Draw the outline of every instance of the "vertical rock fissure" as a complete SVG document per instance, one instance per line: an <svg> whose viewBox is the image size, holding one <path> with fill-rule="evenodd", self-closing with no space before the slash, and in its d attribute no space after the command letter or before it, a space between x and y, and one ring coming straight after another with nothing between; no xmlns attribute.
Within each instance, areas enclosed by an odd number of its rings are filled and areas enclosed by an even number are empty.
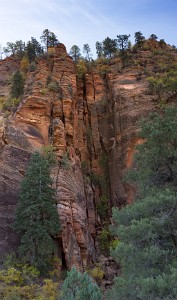
<svg viewBox="0 0 177 300"><path fill-rule="evenodd" d="M53 111L54 105L52 101L51 106L50 113L50 117L49 132L49 144L51 144L52 146L53 142L53 136L54 128L53 124L54 126L53 121Z"/></svg>
<svg viewBox="0 0 177 300"><path fill-rule="evenodd" d="M91 136L92 134L91 129L92 131L91 126L91 114L88 103L87 98L86 88L86 84L85 77L83 79L83 102L86 107L86 109L85 110L88 118L85 118L86 137L87 145L88 154L89 156L90 166L92 169L92 153ZM88 125L87 123L88 120Z"/></svg>
<svg viewBox="0 0 177 300"><path fill-rule="evenodd" d="M94 103L95 101L95 93L96 95L95 87L95 83L94 79L93 72L91 74L92 78L92 82L94 95L93 94Z"/></svg>
<svg viewBox="0 0 177 300"><path fill-rule="evenodd" d="M122 98L123 97L119 96L117 97L119 101L118 100L119 105L118 108L119 120L119 124L118 122L119 126L120 138L120 143L122 152L122 156L124 152L123 143L122 128L121 114L122 106L121 108L122 103L121 102ZM115 119L114 122L115 124Z"/></svg>

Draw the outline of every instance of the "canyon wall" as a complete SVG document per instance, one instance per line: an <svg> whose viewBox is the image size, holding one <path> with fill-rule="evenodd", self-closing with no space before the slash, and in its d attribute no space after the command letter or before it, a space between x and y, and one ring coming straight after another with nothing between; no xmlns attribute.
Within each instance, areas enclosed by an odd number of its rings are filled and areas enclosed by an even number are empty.
<svg viewBox="0 0 177 300"><path fill-rule="evenodd" d="M95 68L88 74L77 79L75 66L71 57L69 57L63 44L59 44L51 53L40 58L36 64L35 69L30 71L26 74L25 92L22 100L17 109L8 116L1 108L0 119L0 251L1 257L17 247L18 239L12 227L15 207L17 202L21 181L24 177L25 171L32 153L37 150L41 151L42 147L52 144L57 158L57 162L51 171L54 186L56 190L56 205L62 225L62 231L60 239L60 243L65 262L68 268L74 265L81 270L94 263L100 253L98 238L98 234L102 225L101 219L97 208L100 203L100 198L106 193L108 200L109 218L112 206L122 206L133 201L135 192L135 187L124 183L123 178L124 173L132 164L135 146L142 141L137 138L139 119L154 109L154 100L147 93L147 82L143 64L146 60L146 71L152 69L151 53L149 51L139 52L138 57L139 64L122 66L120 59L114 59L110 64L108 74L102 74ZM8 99L9 93L9 80L14 71L19 68L18 62L13 57L0 61L0 99Z"/></svg>

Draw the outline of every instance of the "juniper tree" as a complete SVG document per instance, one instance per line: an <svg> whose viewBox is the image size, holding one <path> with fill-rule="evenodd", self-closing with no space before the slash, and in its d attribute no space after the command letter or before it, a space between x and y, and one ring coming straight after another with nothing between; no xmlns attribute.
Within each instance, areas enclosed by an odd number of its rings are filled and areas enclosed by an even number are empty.
<svg viewBox="0 0 177 300"><path fill-rule="evenodd" d="M60 228L59 220L56 208L55 199L55 191L51 186L51 182L49 170L49 165L47 161L44 157L37 152L33 154L33 155L25 177L22 182L20 194L15 215L14 229L21 235L21 243L18 250L20 256L27 262L43 271L49 266L49 260L52 256L54 251L54 239L59 234Z"/></svg>
<svg viewBox="0 0 177 300"><path fill-rule="evenodd" d="M63 284L58 300L101 300L102 298L101 292L99 288L96 283L94 283L87 273L82 274L74 268L73 267L69 273L68 271L68 275Z"/></svg>

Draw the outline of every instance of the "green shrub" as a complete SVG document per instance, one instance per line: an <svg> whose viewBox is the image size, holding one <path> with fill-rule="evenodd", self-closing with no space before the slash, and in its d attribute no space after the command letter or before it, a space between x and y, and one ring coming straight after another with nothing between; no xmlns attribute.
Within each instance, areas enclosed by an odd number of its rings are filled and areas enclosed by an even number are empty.
<svg viewBox="0 0 177 300"><path fill-rule="evenodd" d="M20 290L20 288L16 286L1 286L0 284L0 299L3 300L23 300ZM29 299L28 297L27 299Z"/></svg>
<svg viewBox="0 0 177 300"><path fill-rule="evenodd" d="M0 99L0 109L2 109L5 102L6 102L6 98L1 96Z"/></svg>
<svg viewBox="0 0 177 300"><path fill-rule="evenodd" d="M29 72L33 72L37 70L37 66L35 62L31 62L31 64L29 66L28 70Z"/></svg>
<svg viewBox="0 0 177 300"><path fill-rule="evenodd" d="M100 184L100 176L96 175L93 171L90 173L90 177L92 184L94 184L95 186L99 186Z"/></svg>
<svg viewBox="0 0 177 300"><path fill-rule="evenodd" d="M112 237L110 232L108 228L104 227L106 228L103 228L101 234L99 236L99 241L100 249L104 252L108 254L109 254L111 241Z"/></svg>
<svg viewBox="0 0 177 300"><path fill-rule="evenodd" d="M61 292L59 295L58 300L101 300L102 298L101 292L97 284L93 283L91 279L87 273L82 274L74 268L72 268L64 282L62 287Z"/></svg>
<svg viewBox="0 0 177 300"><path fill-rule="evenodd" d="M33 266L28 265L24 264L18 262L14 255L9 255L4 263L5 268L0 271L0 299L3 300L56 300L59 288L58 282L55 282L58 277L56 273L51 275L54 276L55 281L51 280L53 279L39 277L39 271ZM56 258L53 262L53 267L57 268L59 263L61 267L61 261Z"/></svg>
<svg viewBox="0 0 177 300"><path fill-rule="evenodd" d="M52 259L51 264L52 268L48 273L51 279L56 279L58 280L60 278L61 272L62 261L56 256L55 255Z"/></svg>
<svg viewBox="0 0 177 300"><path fill-rule="evenodd" d="M104 78L106 75L107 74L110 72L110 67L107 65L98 65L97 68L98 72L100 75L100 76Z"/></svg>
<svg viewBox="0 0 177 300"><path fill-rule="evenodd" d="M60 163L62 168L67 170L71 168L71 162L70 161L68 152L67 152L64 154L63 155L60 161Z"/></svg>
<svg viewBox="0 0 177 300"><path fill-rule="evenodd" d="M105 219L108 214L109 207L108 204L108 196L106 195L104 195L99 198L99 202L96 206L98 214L100 215L101 219Z"/></svg>
<svg viewBox="0 0 177 300"><path fill-rule="evenodd" d="M2 107L3 111L14 111L18 106L20 102L20 98L10 98L5 102L4 100Z"/></svg>
<svg viewBox="0 0 177 300"><path fill-rule="evenodd" d="M106 169L107 165L108 158L107 157L106 153L104 153L100 156L99 161L99 165L104 169ZM104 99L103 101L105 101Z"/></svg>
<svg viewBox="0 0 177 300"><path fill-rule="evenodd" d="M105 274L101 267L98 265L97 265L92 269L87 272L95 279L98 284L101 284L103 278Z"/></svg>
<svg viewBox="0 0 177 300"><path fill-rule="evenodd" d="M38 295L37 300L55 300L57 299L58 291L58 282L54 282L50 279L44 279L44 283L42 287L39 291Z"/></svg>
<svg viewBox="0 0 177 300"><path fill-rule="evenodd" d="M46 146L44 146L42 147L42 151L43 155L48 162L50 166L51 165L52 165L56 163L56 157L55 152L54 154L55 148L53 147L54 146L50 144Z"/></svg>
<svg viewBox="0 0 177 300"><path fill-rule="evenodd" d="M22 264L16 261L16 262L13 263L13 265L3 269L0 272L0 281L1 281L7 284L17 284L15 285L29 284L33 283L35 279L39 276L40 272L33 266L28 265L26 264Z"/></svg>
<svg viewBox="0 0 177 300"><path fill-rule="evenodd" d="M60 92L60 87L58 82L57 81L54 81L50 82L47 86L49 91L51 91L56 93Z"/></svg>
<svg viewBox="0 0 177 300"><path fill-rule="evenodd" d="M6 269L5 271L4 269L0 271L0 281L1 281L7 284L13 283L14 284L20 285L23 283L23 279L22 276L21 271L13 267Z"/></svg>
<svg viewBox="0 0 177 300"><path fill-rule="evenodd" d="M78 78L80 78L80 79L84 77L84 76L87 72L87 68L86 63L84 60L79 60L77 64L76 63L77 73Z"/></svg>
<svg viewBox="0 0 177 300"><path fill-rule="evenodd" d="M49 87L47 86L51 83L52 79L52 76L50 75L48 75L46 81L46 87Z"/></svg>
<svg viewBox="0 0 177 300"><path fill-rule="evenodd" d="M43 96L44 95L47 93L47 89L44 88L40 90L40 92Z"/></svg>

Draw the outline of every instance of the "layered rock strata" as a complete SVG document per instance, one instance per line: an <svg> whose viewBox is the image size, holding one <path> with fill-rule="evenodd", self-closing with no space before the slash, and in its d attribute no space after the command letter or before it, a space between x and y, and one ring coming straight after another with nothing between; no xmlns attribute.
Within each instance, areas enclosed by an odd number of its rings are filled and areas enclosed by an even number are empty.
<svg viewBox="0 0 177 300"><path fill-rule="evenodd" d="M139 76L140 72L139 67L131 67L127 66L123 68L120 61L113 61L108 74L104 77L94 70L90 74L86 74L84 78L77 80L75 66L71 58L67 54L64 45L60 44L51 53L40 58L34 71L27 72L24 96L15 114L6 118L3 112L1 112L0 127L0 218L1 225L0 232L0 252L2 256L16 247L18 239L12 228L15 207L17 202L20 187L20 183L24 176L31 154L36 150L40 151L41 147L53 144L57 158L57 162L52 171L53 184L56 189L56 196L57 208L61 221L62 226L61 241L63 253L67 267L75 266L82 270L96 261L99 251L97 235L101 226L99 214L96 208L104 191L98 182L96 185L92 178L106 178L109 211L113 206L121 206L128 202L132 202L135 192L134 187L124 184L122 180L124 171L131 166L135 145L141 142L137 137L138 128L137 122L142 116L147 114L154 109L154 103L146 93L147 89L146 76ZM10 59L0 62L0 72L1 76L0 87L1 97L8 97L9 85L5 82L18 67L16 62L11 64ZM149 51L140 54L139 60L143 60L146 54L147 65L152 69ZM99 162L106 157L104 168Z"/></svg>

